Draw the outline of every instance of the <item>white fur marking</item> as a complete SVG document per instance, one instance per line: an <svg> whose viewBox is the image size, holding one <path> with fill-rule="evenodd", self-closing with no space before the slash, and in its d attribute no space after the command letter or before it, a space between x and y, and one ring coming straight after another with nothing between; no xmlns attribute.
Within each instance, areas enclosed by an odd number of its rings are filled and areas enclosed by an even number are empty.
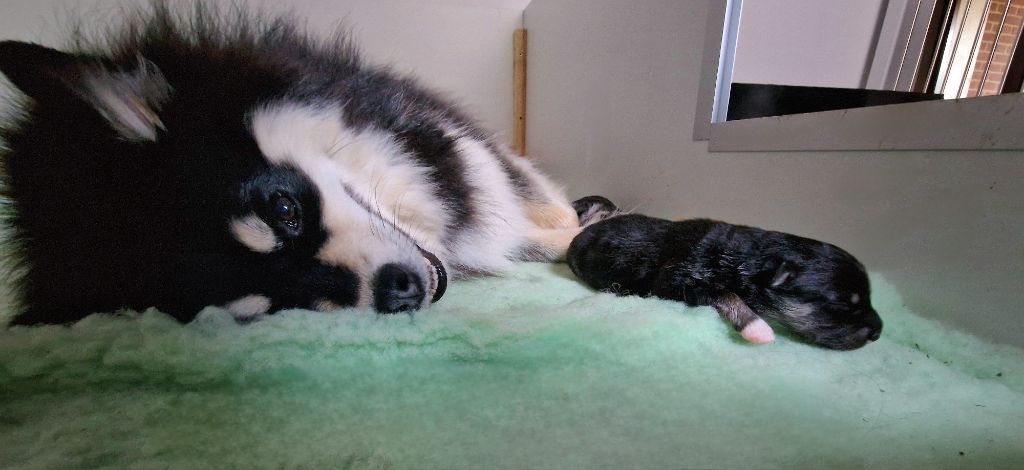
<svg viewBox="0 0 1024 470"><path fill-rule="evenodd" d="M267 313L271 306L271 301L266 297L259 295L249 295L236 300L223 307L237 319L246 319Z"/></svg>
<svg viewBox="0 0 1024 470"><path fill-rule="evenodd" d="M261 151L271 163L291 166L302 173L317 187L321 202L321 223L329 236L315 257L324 265L344 267L354 272L360 280L360 293L357 307L368 307L372 301L371 280L383 265L393 263L416 269L423 280L430 276L416 244L444 259L448 256L442 245L449 222L449 213L437 198L426 168L421 167L389 134L372 130L356 131L344 126L340 108L316 108L294 103L280 103L256 109L251 117L251 131Z"/></svg>
<svg viewBox="0 0 1024 470"><path fill-rule="evenodd" d="M860 296L857 294L855 293L851 295L850 300L851 303L856 305L857 304L860 302Z"/></svg>
<svg viewBox="0 0 1024 470"><path fill-rule="evenodd" d="M764 344L773 342L775 339L774 333L771 327L762 319L757 319L745 326L741 332L741 336L749 342L756 344Z"/></svg>
<svg viewBox="0 0 1024 470"><path fill-rule="evenodd" d="M605 211L602 207L596 204L589 207L585 213L580 215L579 218L580 221L587 221L591 224L609 217L604 216L599 219L593 220L597 214Z"/></svg>
<svg viewBox="0 0 1024 470"><path fill-rule="evenodd" d="M533 225L527 217L521 199L516 196L509 177L491 150L481 141L471 136L463 135L456 129L449 132L449 137L456 139L456 150L464 165L466 182L473 189L476 230L462 230L454 244L453 264L473 267L479 270L497 272L511 268L510 257L523 246L525 231Z"/></svg>
<svg viewBox="0 0 1024 470"><path fill-rule="evenodd" d="M235 238L241 243L253 251L261 253L270 253L280 248L281 243L277 238L270 226L254 213L241 219L234 219L229 226Z"/></svg>

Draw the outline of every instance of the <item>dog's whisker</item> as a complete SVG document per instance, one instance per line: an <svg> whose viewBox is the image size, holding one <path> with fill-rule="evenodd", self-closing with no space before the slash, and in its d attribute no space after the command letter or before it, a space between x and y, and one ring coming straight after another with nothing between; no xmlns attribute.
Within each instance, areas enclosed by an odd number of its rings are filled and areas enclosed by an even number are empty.
<svg viewBox="0 0 1024 470"><path fill-rule="evenodd" d="M375 210L374 215L381 228L381 232L392 240L394 240L396 236L396 229L393 221L388 220L385 215L385 213L381 206L381 198L380 196L381 188L385 183L383 175L378 177L373 187L371 204L372 204Z"/></svg>

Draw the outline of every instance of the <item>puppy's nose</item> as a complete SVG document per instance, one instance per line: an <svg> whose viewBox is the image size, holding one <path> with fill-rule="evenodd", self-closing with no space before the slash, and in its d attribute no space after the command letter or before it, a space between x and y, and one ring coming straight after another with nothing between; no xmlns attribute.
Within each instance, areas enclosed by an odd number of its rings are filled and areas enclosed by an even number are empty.
<svg viewBox="0 0 1024 470"><path fill-rule="evenodd" d="M378 270L373 283L374 299L374 305L376 310L381 313L393 313L417 310L423 302L425 293L421 277L410 269L398 264L387 264Z"/></svg>
<svg viewBox="0 0 1024 470"><path fill-rule="evenodd" d="M875 341L879 339L881 331L881 328L863 327L858 331L857 335L869 341Z"/></svg>
<svg viewBox="0 0 1024 470"><path fill-rule="evenodd" d="M866 328L870 330L866 337L869 341L875 341L878 339L883 328L883 323L877 312L872 309L868 311L866 319L867 321Z"/></svg>

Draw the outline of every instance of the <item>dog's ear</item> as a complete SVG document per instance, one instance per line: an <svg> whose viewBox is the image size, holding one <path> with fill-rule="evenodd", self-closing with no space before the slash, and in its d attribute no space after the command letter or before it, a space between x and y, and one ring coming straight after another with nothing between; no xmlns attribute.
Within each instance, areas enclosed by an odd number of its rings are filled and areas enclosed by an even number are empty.
<svg viewBox="0 0 1024 470"><path fill-rule="evenodd" d="M77 56L35 44L15 41L2 41L0 45L0 71L18 88L35 101L58 103L62 100L73 99L83 100L97 111L122 138L135 141L156 141L158 129L163 129L163 125L157 113L170 94L171 89L160 70L152 63L141 57L128 67L114 67L94 59Z"/></svg>
<svg viewBox="0 0 1024 470"><path fill-rule="evenodd" d="M15 87L34 99L39 100L66 98L67 91L63 81L75 72L78 61L75 56L35 44L16 41L1 41L0 46L0 70Z"/></svg>

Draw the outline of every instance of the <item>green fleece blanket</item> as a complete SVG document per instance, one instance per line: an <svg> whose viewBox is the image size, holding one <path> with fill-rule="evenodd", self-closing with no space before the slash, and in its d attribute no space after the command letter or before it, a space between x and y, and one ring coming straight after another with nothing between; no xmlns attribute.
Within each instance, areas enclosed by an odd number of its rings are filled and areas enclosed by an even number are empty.
<svg viewBox="0 0 1024 470"><path fill-rule="evenodd" d="M527 264L504 277L456 283L437 306L413 316L347 311L329 314L293 310L241 327L220 309L208 308L192 324L181 325L159 312L95 315L72 327L16 328L0 332L0 468L134 467L147 468L690 468L694 467L941 468L1024 466L1024 352L954 332L907 311L892 285L875 275L873 301L886 323L881 341L849 353L811 347L785 335L766 347L745 344L710 308L686 308L675 302L598 294L577 283L564 265Z"/></svg>

